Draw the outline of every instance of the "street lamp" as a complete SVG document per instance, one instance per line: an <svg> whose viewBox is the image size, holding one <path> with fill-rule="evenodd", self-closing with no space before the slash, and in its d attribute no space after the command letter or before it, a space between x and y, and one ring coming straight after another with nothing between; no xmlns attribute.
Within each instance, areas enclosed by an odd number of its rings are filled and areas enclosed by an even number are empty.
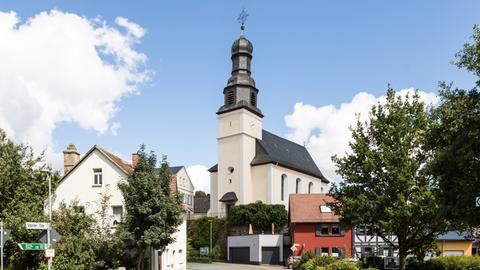
<svg viewBox="0 0 480 270"><path fill-rule="evenodd" d="M49 222L47 230L47 246L49 250L51 247L51 236L50 238L51 233L52 213L52 205L51 186L51 174L49 170L45 169L43 169L42 172L43 172L47 175L48 183L48 194ZM52 263L53 261L52 257L49 257L48 260L48 270L51 270Z"/></svg>
<svg viewBox="0 0 480 270"><path fill-rule="evenodd" d="M209 220L210 230L210 240L209 255L211 261L212 259L212 255L211 257L212 251L212 219Z"/></svg>

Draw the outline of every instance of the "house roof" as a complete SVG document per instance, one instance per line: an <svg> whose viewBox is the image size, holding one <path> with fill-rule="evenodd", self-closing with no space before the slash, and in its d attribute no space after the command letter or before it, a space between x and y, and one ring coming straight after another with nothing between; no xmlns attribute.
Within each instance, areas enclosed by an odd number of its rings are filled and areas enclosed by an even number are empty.
<svg viewBox="0 0 480 270"><path fill-rule="evenodd" d="M217 172L218 170L218 164L213 165L211 168L208 169L209 172Z"/></svg>
<svg viewBox="0 0 480 270"><path fill-rule="evenodd" d="M194 213L197 214L197 213L202 214L206 214L210 208L210 197L208 196L204 196L198 197L200 196L195 196L194 199Z"/></svg>
<svg viewBox="0 0 480 270"><path fill-rule="evenodd" d="M446 241L450 240L451 241L470 241L472 240L472 236L468 233L464 233L456 231L450 231L443 234L440 234L437 238L437 240Z"/></svg>
<svg viewBox="0 0 480 270"><path fill-rule="evenodd" d="M124 161L120 158L106 150L102 148L97 145L94 145L73 167L66 173L64 174L60 180L60 182L74 171L86 158L92 154L94 150L98 150L101 153L115 165L125 173L128 174L134 171L132 165Z"/></svg>
<svg viewBox="0 0 480 270"><path fill-rule="evenodd" d="M289 200L290 206L290 223L301 223L324 222L339 222L339 217L332 212L322 211L323 210L328 210L325 207L327 202L332 202L335 200L327 194L291 194ZM320 208L324 205L323 209Z"/></svg>
<svg viewBox="0 0 480 270"><path fill-rule="evenodd" d="M174 166L170 167L170 170L171 174L176 174L185 166Z"/></svg>
<svg viewBox="0 0 480 270"><path fill-rule="evenodd" d="M238 199L235 193L236 192L228 192L226 193L225 193L219 201L222 202L234 202L238 201Z"/></svg>
<svg viewBox="0 0 480 270"><path fill-rule="evenodd" d="M254 158L251 163L251 165L259 165L271 163L275 163L281 166L288 168L319 178L325 183L329 183L318 168L313 159L310 155L307 149L303 146L278 136L265 130L262 130L262 140L256 139L256 153Z"/></svg>

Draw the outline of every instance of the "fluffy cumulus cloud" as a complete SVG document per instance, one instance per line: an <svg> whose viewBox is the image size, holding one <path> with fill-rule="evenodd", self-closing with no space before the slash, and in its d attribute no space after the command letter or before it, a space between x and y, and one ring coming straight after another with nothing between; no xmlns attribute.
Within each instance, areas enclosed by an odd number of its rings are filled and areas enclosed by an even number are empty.
<svg viewBox="0 0 480 270"><path fill-rule="evenodd" d="M149 79L150 73L145 67L146 55L135 50L133 46L138 43L145 33L143 27L119 16L111 26L104 20L97 18L90 19L75 14L53 10L48 12L42 12L22 21L15 12L0 12L0 128L4 129L11 138L33 146L36 151L46 151L48 160L58 167L61 162L61 155L54 152L52 134L56 126L62 122L71 122L86 130L91 130L100 134L117 134L121 124L112 120L118 111L118 101L123 97L138 91L138 86Z"/></svg>
<svg viewBox="0 0 480 270"><path fill-rule="evenodd" d="M292 129L292 132L287 135L288 138L300 144L305 144L322 172L328 179L334 182L338 182L342 180L335 172L335 168L331 158L335 154L341 156L349 150L348 144L351 138L349 127L356 125L357 113L363 122L368 118L370 108L379 102L385 102L385 96L377 97L371 94L364 92L360 92L354 96L350 102L341 104L340 106L329 105L318 107L312 105L301 103L295 104L293 113L285 117L286 126ZM421 100L428 104L434 104L439 101L435 93L425 92L420 91L419 94ZM399 90L396 95L406 96L408 92L410 96L416 91L412 88Z"/></svg>
<svg viewBox="0 0 480 270"><path fill-rule="evenodd" d="M191 165L193 166L188 166L186 169L194 185L196 191L197 190L201 190L207 192L205 193L210 193L210 173L206 170L208 170L208 168L202 165Z"/></svg>

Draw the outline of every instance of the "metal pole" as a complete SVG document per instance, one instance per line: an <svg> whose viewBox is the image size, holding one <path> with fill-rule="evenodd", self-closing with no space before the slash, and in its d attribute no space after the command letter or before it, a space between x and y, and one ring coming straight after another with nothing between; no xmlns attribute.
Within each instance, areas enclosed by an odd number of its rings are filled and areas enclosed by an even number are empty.
<svg viewBox="0 0 480 270"><path fill-rule="evenodd" d="M0 254L1 252L0 261L0 269L3 270L3 241L4 243L3 239L4 235L3 230L3 221L0 221L0 234L1 232L0 241L0 250L1 248Z"/></svg>
<svg viewBox="0 0 480 270"><path fill-rule="evenodd" d="M51 178L50 174L47 174L48 180L48 188L49 196L48 194L49 200L49 223L47 233L47 245L50 250L51 246L51 232L52 214L52 207L51 188ZM48 259L48 270L51 270L51 268L53 260L50 256Z"/></svg>
<svg viewBox="0 0 480 270"><path fill-rule="evenodd" d="M212 258L211 259L212 249L212 220L209 220L210 224L210 241L209 256L211 260Z"/></svg>

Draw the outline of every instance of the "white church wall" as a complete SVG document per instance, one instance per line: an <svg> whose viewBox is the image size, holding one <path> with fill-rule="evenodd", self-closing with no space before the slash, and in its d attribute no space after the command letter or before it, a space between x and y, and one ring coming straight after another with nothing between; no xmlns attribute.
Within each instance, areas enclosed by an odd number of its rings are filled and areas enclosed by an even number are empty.
<svg viewBox="0 0 480 270"><path fill-rule="evenodd" d="M252 193L252 201L255 202L259 200L265 203L267 202L267 166L253 166L252 169L252 189L251 187Z"/></svg>
<svg viewBox="0 0 480 270"><path fill-rule="evenodd" d="M211 173L210 174L210 208L208 212L209 217L210 216L215 216L219 213L218 204L218 199L219 201L218 194L218 174L217 172L213 172Z"/></svg>

